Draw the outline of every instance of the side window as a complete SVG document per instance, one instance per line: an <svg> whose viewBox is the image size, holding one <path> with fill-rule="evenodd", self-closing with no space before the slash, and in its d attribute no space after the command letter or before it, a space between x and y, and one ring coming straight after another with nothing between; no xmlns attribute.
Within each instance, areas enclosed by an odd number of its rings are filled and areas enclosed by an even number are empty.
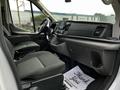
<svg viewBox="0 0 120 90"><path fill-rule="evenodd" d="M36 31L37 30L41 23L46 17L33 3L32 5L33 9L34 20L35 26Z"/></svg>
<svg viewBox="0 0 120 90"><path fill-rule="evenodd" d="M9 0L10 8L12 16L13 24L19 28L23 30L28 32L32 32L32 33L36 31L41 22L45 17L44 13L43 15L42 13L36 6L29 1L25 0Z"/></svg>

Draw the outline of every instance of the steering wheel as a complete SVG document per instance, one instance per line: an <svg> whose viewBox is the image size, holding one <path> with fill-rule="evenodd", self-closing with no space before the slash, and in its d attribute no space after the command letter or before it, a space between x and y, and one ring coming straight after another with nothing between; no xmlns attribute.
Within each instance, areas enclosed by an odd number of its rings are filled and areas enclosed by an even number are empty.
<svg viewBox="0 0 120 90"><path fill-rule="evenodd" d="M41 33L46 31L46 28L50 28L51 20L49 18L45 18L41 23L39 27L38 28L38 32Z"/></svg>
<svg viewBox="0 0 120 90"><path fill-rule="evenodd" d="M38 28L38 30L39 34L44 33L46 37L46 38L49 42L49 36L51 33L51 29L50 28L51 24L51 20L49 18L45 18L42 22Z"/></svg>

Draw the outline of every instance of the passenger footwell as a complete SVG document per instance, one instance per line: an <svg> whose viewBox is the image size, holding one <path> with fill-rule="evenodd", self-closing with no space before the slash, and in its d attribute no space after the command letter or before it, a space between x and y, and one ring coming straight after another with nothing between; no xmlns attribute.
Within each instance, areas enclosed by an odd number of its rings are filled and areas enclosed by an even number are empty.
<svg viewBox="0 0 120 90"><path fill-rule="evenodd" d="M77 66L67 72L65 73L64 74L64 83L66 86L67 90L86 90L87 86L92 82L95 80L95 79L89 76L82 71L79 67L80 66Z"/></svg>

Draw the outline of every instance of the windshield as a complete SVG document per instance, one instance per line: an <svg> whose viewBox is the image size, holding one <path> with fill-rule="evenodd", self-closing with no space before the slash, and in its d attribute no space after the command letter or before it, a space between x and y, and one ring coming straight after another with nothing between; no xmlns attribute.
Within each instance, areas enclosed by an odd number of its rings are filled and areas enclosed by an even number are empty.
<svg viewBox="0 0 120 90"><path fill-rule="evenodd" d="M112 7L112 5L106 5L101 1L103 0L72 0L72 2L68 3L67 3L63 0L41 0L41 1L44 5L52 14L57 20L65 20L80 21L95 22L113 23L114 25L115 21L115 15L114 11Z"/></svg>

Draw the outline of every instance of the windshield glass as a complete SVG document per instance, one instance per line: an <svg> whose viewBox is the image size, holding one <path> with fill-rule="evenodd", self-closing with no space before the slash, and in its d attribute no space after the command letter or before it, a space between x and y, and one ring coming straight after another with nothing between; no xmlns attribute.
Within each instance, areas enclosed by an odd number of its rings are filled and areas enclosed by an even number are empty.
<svg viewBox="0 0 120 90"><path fill-rule="evenodd" d="M44 5L52 14L57 20L65 20L80 21L95 22L113 23L114 25L115 21L115 15L114 11L112 7L112 5L106 5L101 1L103 0L72 0L72 2L68 3L65 2L65 0L41 0L41 1Z"/></svg>

